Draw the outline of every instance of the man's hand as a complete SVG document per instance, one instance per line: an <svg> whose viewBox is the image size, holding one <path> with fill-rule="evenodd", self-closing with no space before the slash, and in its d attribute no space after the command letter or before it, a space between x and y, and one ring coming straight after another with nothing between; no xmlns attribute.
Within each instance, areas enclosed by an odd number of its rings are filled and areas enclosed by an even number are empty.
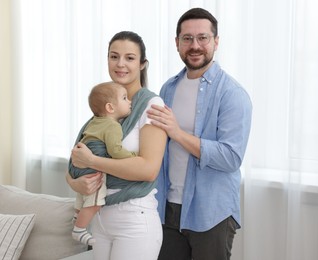
<svg viewBox="0 0 318 260"><path fill-rule="evenodd" d="M200 158L201 153L200 152L200 138L186 132L181 129L171 109L167 106L162 107L157 105L152 105L151 108L147 112L148 118L152 119L151 123L156 126L164 130L170 138L180 144L183 148L196 157Z"/></svg>
<svg viewBox="0 0 318 260"><path fill-rule="evenodd" d="M181 130L174 115L172 111L169 107L165 105L164 107L156 105L152 105L150 109L147 112L148 118L152 119L151 123L155 126L156 126L164 130L171 139L176 140Z"/></svg>

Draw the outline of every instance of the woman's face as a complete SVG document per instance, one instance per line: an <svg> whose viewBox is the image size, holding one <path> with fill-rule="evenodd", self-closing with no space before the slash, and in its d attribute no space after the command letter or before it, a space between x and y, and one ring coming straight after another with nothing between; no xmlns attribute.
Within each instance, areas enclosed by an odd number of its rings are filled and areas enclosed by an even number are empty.
<svg viewBox="0 0 318 260"><path fill-rule="evenodd" d="M143 70L144 65L140 64L140 55L141 57L139 46L135 43L131 41L127 40L116 40L111 44L109 49L108 64L109 74L112 80L127 87L128 86L136 86L140 87L140 75L142 68Z"/></svg>

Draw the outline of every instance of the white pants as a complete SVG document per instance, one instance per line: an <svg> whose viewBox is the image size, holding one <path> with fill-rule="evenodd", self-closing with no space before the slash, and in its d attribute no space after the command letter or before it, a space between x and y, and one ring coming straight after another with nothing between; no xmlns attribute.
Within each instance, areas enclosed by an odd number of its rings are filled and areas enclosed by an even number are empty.
<svg viewBox="0 0 318 260"><path fill-rule="evenodd" d="M154 196L157 191L155 188L150 194L142 198L129 200L129 201L114 205L102 207L99 213L95 215L92 225L92 232L96 241L93 246L94 260L156 260L160 250L162 242L162 228L157 208L157 201Z"/></svg>

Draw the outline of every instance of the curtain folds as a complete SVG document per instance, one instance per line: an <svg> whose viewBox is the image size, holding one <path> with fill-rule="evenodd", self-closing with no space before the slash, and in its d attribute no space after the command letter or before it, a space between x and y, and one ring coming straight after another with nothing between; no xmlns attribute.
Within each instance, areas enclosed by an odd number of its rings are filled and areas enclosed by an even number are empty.
<svg viewBox="0 0 318 260"><path fill-rule="evenodd" d="M108 42L115 33L122 30L133 30L142 36L145 42L150 65L148 70L149 88L158 93L163 82L176 73L184 66L177 53L174 39L177 20L187 9L198 6L208 9L219 21L220 45L215 58L225 70L241 83L251 95L254 109L251 136L242 170L243 174L241 194L243 227L238 232L234 246L232 260L315 260L318 254L318 224L318 152L316 148L318 141L318 79L316 75L318 70L318 17L316 13L318 3L314 0L253 1L249 0L203 0L199 1L169 0L154 1L142 0L91 1L77 0L58 1L52 0L12 0L13 57L13 86L14 107L13 132L14 140L12 150L15 155L12 164L14 185L25 187L31 191L67 196L72 194L65 182L64 176L70 151L81 126L91 115L87 100L90 89L96 84L109 79L107 68L107 54Z"/></svg>

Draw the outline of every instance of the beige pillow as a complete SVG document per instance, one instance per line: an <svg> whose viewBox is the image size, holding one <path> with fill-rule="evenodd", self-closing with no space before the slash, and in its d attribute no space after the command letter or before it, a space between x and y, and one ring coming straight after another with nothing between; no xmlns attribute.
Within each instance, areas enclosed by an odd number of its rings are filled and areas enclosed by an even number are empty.
<svg viewBox="0 0 318 260"><path fill-rule="evenodd" d="M16 215L0 214L0 259L9 260L18 260L24 247L27 240L34 225L35 219L35 214L21 215Z"/></svg>
<svg viewBox="0 0 318 260"><path fill-rule="evenodd" d="M5 185L0 185L0 214L10 214L14 215L21 214L35 214L36 216L34 227L26 243L19 260L54 260L77 254L87 250L87 246L75 241L72 237L71 234L73 226L72 219L74 212L74 198L65 198L49 195L31 193L13 186Z"/></svg>

